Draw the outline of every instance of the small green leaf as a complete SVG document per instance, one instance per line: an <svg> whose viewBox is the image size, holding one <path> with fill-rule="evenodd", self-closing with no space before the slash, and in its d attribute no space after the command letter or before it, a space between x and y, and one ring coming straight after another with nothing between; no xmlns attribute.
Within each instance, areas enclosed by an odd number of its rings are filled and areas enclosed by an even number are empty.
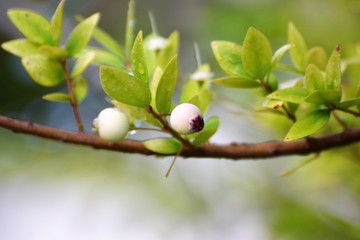
<svg viewBox="0 0 360 240"><path fill-rule="evenodd" d="M157 58L157 62L160 67L165 68L169 61L176 55L177 55L179 44L179 33L176 31L175 31L171 33L167 40L167 44L166 44L165 48L160 51Z"/></svg>
<svg viewBox="0 0 360 240"><path fill-rule="evenodd" d="M126 26L125 35L125 51L126 57L129 57L131 55L131 51L134 38L134 32L136 20L135 17L135 9L136 7L135 0L129 0L129 2L127 12Z"/></svg>
<svg viewBox="0 0 360 240"><path fill-rule="evenodd" d="M10 9L7 13L9 18L12 22L23 35L30 41L36 44L43 45L43 44L52 45L54 44L52 35L51 34L51 26L48 20L42 16L34 12L28 10L20 9Z"/></svg>
<svg viewBox="0 0 360 240"><path fill-rule="evenodd" d="M129 105L113 100L112 103L117 107L121 109L125 112L128 117L130 122L140 121L145 122L154 126L158 127L162 127L161 123L159 123L157 119L154 118L152 114L151 114L144 108L137 107Z"/></svg>
<svg viewBox="0 0 360 240"><path fill-rule="evenodd" d="M132 50L132 69L135 77L141 80L145 83L148 84L149 81L147 65L146 64L146 60L144 54L143 42L142 31L140 31L137 36L134 43Z"/></svg>
<svg viewBox="0 0 360 240"><path fill-rule="evenodd" d="M164 114L169 113L171 107L172 101L172 96L174 92L176 84L178 71L177 59L177 55L175 55L170 61L167 66L166 66L160 79L157 87L156 90L155 102L157 111L160 113Z"/></svg>
<svg viewBox="0 0 360 240"><path fill-rule="evenodd" d="M194 145L196 146L200 146L207 142L216 132L218 130L220 123L220 121L218 117L210 117L206 122L204 128L201 132L197 134L193 142Z"/></svg>
<svg viewBox="0 0 360 240"><path fill-rule="evenodd" d="M67 57L67 52L63 49L59 47L51 46L47 45L43 45L38 48L38 54L45 56L50 59L59 60L63 59Z"/></svg>
<svg viewBox="0 0 360 240"><path fill-rule="evenodd" d="M51 87L57 85L64 80L63 70L59 62L48 58L41 55L33 55L31 56L27 56L22 59L22 63L24 67L33 80L40 85L47 87Z"/></svg>
<svg viewBox="0 0 360 240"><path fill-rule="evenodd" d="M253 79L244 78L240 77L223 77L225 78L220 78L212 80L211 82L225 87L236 88L255 88L261 86L261 84L257 81Z"/></svg>
<svg viewBox="0 0 360 240"><path fill-rule="evenodd" d="M71 101L71 97L67 94L63 93L51 93L44 95L42 98L45 100L57 102L69 102Z"/></svg>
<svg viewBox="0 0 360 240"><path fill-rule="evenodd" d="M53 38L55 46L59 46L60 44L62 31L63 17L63 12L64 4L65 0L61 0L51 20L51 31Z"/></svg>
<svg viewBox="0 0 360 240"><path fill-rule="evenodd" d="M341 96L341 92L338 90L315 90L315 91L305 98L305 102L313 103L318 104L326 104L324 105L331 104L337 104L340 102Z"/></svg>
<svg viewBox="0 0 360 240"><path fill-rule="evenodd" d="M340 90L341 80L341 72L340 53L340 48L338 45L330 57L326 67L326 77L327 89L338 90Z"/></svg>
<svg viewBox="0 0 360 240"><path fill-rule="evenodd" d="M38 45L26 39L16 39L14 40L13 40L2 43L1 47L5 50L19 57L23 57L36 54L37 53Z"/></svg>
<svg viewBox="0 0 360 240"><path fill-rule="evenodd" d="M157 138L155 139L151 139L143 141L144 146L149 150L154 152L156 153L169 155L167 154L174 154L178 153L181 149L182 147L181 143L177 140L172 138Z"/></svg>
<svg viewBox="0 0 360 240"><path fill-rule="evenodd" d="M198 81L190 80L183 85L183 87L181 93L179 102L181 103L185 103L190 101L190 99L191 99L198 94L200 90L200 86Z"/></svg>
<svg viewBox="0 0 360 240"><path fill-rule="evenodd" d="M293 47L293 45L289 44L287 44L281 47L277 50L275 52L272 58L272 68L274 68L278 63L283 56L287 51Z"/></svg>
<svg viewBox="0 0 360 240"><path fill-rule="evenodd" d="M95 58L96 56L96 52L94 51L90 51L85 54L78 57L72 70L71 75L73 78L82 74Z"/></svg>
<svg viewBox="0 0 360 240"><path fill-rule="evenodd" d="M88 86L87 82L85 78L81 76L76 76L78 77L73 78L72 84L73 86L74 92L76 99L77 102L79 103L83 101L87 95L88 91Z"/></svg>
<svg viewBox="0 0 360 240"><path fill-rule="evenodd" d="M193 96L188 102L192 103L197 106L198 106L201 111L201 112L205 113L210 104L213 98L213 95L211 91L207 88L201 88L197 94L198 95Z"/></svg>
<svg viewBox="0 0 360 240"><path fill-rule="evenodd" d="M336 105L340 107L340 108L344 108L346 109L352 106L355 106L360 104L360 97L355 98L349 99L348 99L344 101L343 100L340 104Z"/></svg>
<svg viewBox="0 0 360 240"><path fill-rule="evenodd" d="M90 52L95 52L95 59L92 60L91 64L102 65L104 65L117 68L124 68L124 63L122 58L115 54L101 49L90 47L92 48L87 48L81 52L78 56L80 57L89 53Z"/></svg>
<svg viewBox="0 0 360 240"><path fill-rule="evenodd" d="M99 20L100 16L100 14L96 13L86 19L78 24L73 30L70 34L66 42L65 48L70 56L74 56L82 51L87 45L90 40L92 33L93 30Z"/></svg>
<svg viewBox="0 0 360 240"><path fill-rule="evenodd" d="M244 69L253 77L259 79L263 79L264 77L269 71L271 67L272 59L272 49L270 44L267 38L259 31L252 27L250 27L247 32L243 44L241 51L241 58Z"/></svg>
<svg viewBox="0 0 360 240"><path fill-rule="evenodd" d="M332 113L327 109L319 109L321 110L316 110L308 114L303 118L296 121L290 129L285 138L285 141L289 141L305 137L315 133L323 127L325 126L328 121L330 117L330 113Z"/></svg>
<svg viewBox="0 0 360 240"><path fill-rule="evenodd" d="M290 55L292 60L294 64L299 70L304 71L306 67L305 62L305 56L307 51L307 47L303 37L293 23L289 23L288 28L288 43L293 45L294 47L290 49Z"/></svg>
<svg viewBox="0 0 360 240"><path fill-rule="evenodd" d="M306 69L304 78L305 88L311 92L315 90L322 90L326 89L326 84L325 75L316 65L312 64L310 64Z"/></svg>
<svg viewBox="0 0 360 240"><path fill-rule="evenodd" d="M100 80L103 88L106 94L112 98L120 102L134 106L144 108L148 107L151 101L151 96L148 84L137 78L122 70L117 69L105 66L100 66Z"/></svg>
<svg viewBox="0 0 360 240"><path fill-rule="evenodd" d="M241 46L238 44L232 42L224 41L212 41L211 44L212 50L216 60L223 71L229 75L233 76L237 76L248 77L248 76L244 69L242 65L241 56Z"/></svg>
<svg viewBox="0 0 360 240"><path fill-rule="evenodd" d="M287 102L298 103L302 103L304 100L310 93L307 89L298 87L293 87L295 88L287 88L278 90L272 93L267 96L268 98L282 100Z"/></svg>
<svg viewBox="0 0 360 240"><path fill-rule="evenodd" d="M319 69L324 70L326 66L328 57L327 56L325 49L321 47L313 47L306 53L305 58L305 65L308 66L309 64L313 64L317 66Z"/></svg>

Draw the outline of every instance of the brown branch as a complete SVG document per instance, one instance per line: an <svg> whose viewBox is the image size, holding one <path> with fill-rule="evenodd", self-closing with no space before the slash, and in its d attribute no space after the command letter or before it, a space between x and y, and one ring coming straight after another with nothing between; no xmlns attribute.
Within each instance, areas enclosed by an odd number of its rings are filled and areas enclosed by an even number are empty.
<svg viewBox="0 0 360 240"><path fill-rule="evenodd" d="M321 137L289 142L271 141L262 143L250 144L245 143L239 144L220 145L216 144L207 144L201 147L195 149L185 148L180 152L179 156L185 157L208 158L245 159L259 159L270 158L279 156L294 155L306 155L312 153L316 153L336 147L344 146L356 142L360 141L360 127L356 128L349 128L342 132ZM147 155L160 155L147 150L140 141L130 140L125 140L115 144L108 143L96 136L66 131L48 127L28 122L12 119L4 116L0 116L0 127L8 129L16 133L22 133L50 139L62 142L88 146L98 149L103 149L128 153L135 153Z"/></svg>
<svg viewBox="0 0 360 240"><path fill-rule="evenodd" d="M73 109L74 114L78 127L78 131L82 133L84 132L84 127L80 116L77 99L76 98L72 83L72 79L70 74L67 68L66 64L66 60L64 60L60 62L61 65L64 73L66 85L70 96L70 102Z"/></svg>

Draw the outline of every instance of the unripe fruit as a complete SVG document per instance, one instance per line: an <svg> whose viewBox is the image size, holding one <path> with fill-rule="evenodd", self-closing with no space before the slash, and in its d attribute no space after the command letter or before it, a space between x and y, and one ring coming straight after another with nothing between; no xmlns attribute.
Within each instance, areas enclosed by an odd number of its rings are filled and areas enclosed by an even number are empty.
<svg viewBox="0 0 360 240"><path fill-rule="evenodd" d="M204 125L204 121L202 115L202 114L199 108L193 104L189 103L184 103L175 107L172 112L170 116L170 123L171 127L179 133L184 134L188 134L200 131L203 129Z"/></svg>
<svg viewBox="0 0 360 240"><path fill-rule="evenodd" d="M129 121L125 113L120 110L121 109L115 108L106 108L101 111L96 119L94 119L93 124L94 129L102 139L112 143L117 142L125 138L128 132L129 128Z"/></svg>

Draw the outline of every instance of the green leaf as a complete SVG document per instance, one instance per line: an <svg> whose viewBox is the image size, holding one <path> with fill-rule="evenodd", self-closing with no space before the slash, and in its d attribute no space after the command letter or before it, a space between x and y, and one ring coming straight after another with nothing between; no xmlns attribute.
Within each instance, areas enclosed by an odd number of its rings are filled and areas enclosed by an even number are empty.
<svg viewBox="0 0 360 240"><path fill-rule="evenodd" d="M238 44L232 42L224 41L212 41L211 44L212 50L216 60L223 71L229 75L233 76L237 76L248 77L248 76L244 69L242 65L241 56L241 46Z"/></svg>
<svg viewBox="0 0 360 240"><path fill-rule="evenodd" d="M135 22L136 24L135 13L136 4L135 6L135 0L129 0L128 8L127 13L126 25L125 36L125 49L126 57L129 57L131 52L134 36Z"/></svg>
<svg viewBox="0 0 360 240"><path fill-rule="evenodd" d="M129 105L113 100L112 103L117 107L121 109L125 112L128 117L130 122L140 121L145 122L154 126L158 127L162 127L161 123L159 123L157 119L154 118L152 114L151 114L144 108L137 107Z"/></svg>
<svg viewBox="0 0 360 240"><path fill-rule="evenodd" d="M309 90L311 92L315 90L322 90L326 89L326 84L325 75L318 67L313 64L310 64L306 69L304 78L305 88Z"/></svg>
<svg viewBox="0 0 360 240"><path fill-rule="evenodd" d="M185 103L188 102L199 93L200 89L199 81L189 80L183 86L181 93L179 102L181 103Z"/></svg>
<svg viewBox="0 0 360 240"><path fill-rule="evenodd" d="M26 39L16 39L14 40L13 40L2 43L1 47L5 50L19 57L23 57L36 54L37 53L38 45Z"/></svg>
<svg viewBox="0 0 360 240"><path fill-rule="evenodd" d="M34 12L28 10L22 9L11 9L7 11L7 13L9 18L12 22L23 35L30 41L36 44L43 45L43 44L52 45L54 44L53 39L51 32L51 26L48 20L42 16Z"/></svg>
<svg viewBox="0 0 360 240"><path fill-rule="evenodd" d="M336 104L340 102L341 96L341 92L338 90L315 90L315 91L305 98L305 102L313 103L318 104L323 104L327 105L328 104Z"/></svg>
<svg viewBox="0 0 360 240"><path fill-rule="evenodd" d="M340 90L341 80L341 72L340 53L340 48L341 47L337 46L330 57L326 67L326 77L327 89L338 90Z"/></svg>
<svg viewBox="0 0 360 240"><path fill-rule="evenodd" d="M41 55L33 55L31 56L27 56L22 59L22 63L24 67L33 80L40 85L47 87L51 87L57 85L64 80L63 70L59 62L48 58Z"/></svg>
<svg viewBox="0 0 360 240"><path fill-rule="evenodd" d="M225 87L236 88L255 88L261 86L261 84L257 81L253 79L244 78L240 77L223 77L225 78L220 78L212 80L211 82Z"/></svg>
<svg viewBox="0 0 360 240"><path fill-rule="evenodd" d="M355 106L360 104L360 97L355 98L349 99L348 99L344 101L343 101L339 104L336 105L340 107L340 108L344 108L346 109L352 106Z"/></svg>
<svg viewBox="0 0 360 240"><path fill-rule="evenodd" d="M170 61L165 68L160 79L157 87L156 90L155 102L157 111L160 113L164 114L169 113L171 107L172 101L172 96L174 92L176 84L178 71L177 56L176 54Z"/></svg>
<svg viewBox="0 0 360 240"><path fill-rule="evenodd" d="M51 34L52 34L55 46L59 46L61 41L62 28L63 20L63 12L64 4L65 0L61 0L51 20Z"/></svg>
<svg viewBox="0 0 360 240"><path fill-rule="evenodd" d="M79 103L83 101L87 95L88 91L88 85L86 79L82 76L78 76L74 78L73 79L72 83L74 91L74 92L76 99L77 102Z"/></svg>
<svg viewBox="0 0 360 240"><path fill-rule="evenodd" d="M281 47L277 50L276 51L273 56L272 59L272 68L274 68L278 63L283 56L287 51L293 47L293 45L289 44L287 44Z"/></svg>
<svg viewBox="0 0 360 240"><path fill-rule="evenodd" d="M309 64L313 64L317 66L319 69L324 70L326 66L328 57L327 58L327 54L324 48L320 47L313 47L306 53L305 58L305 65L308 66Z"/></svg>
<svg viewBox="0 0 360 240"><path fill-rule="evenodd" d="M213 95L211 91L207 88L201 88L198 93L198 94L192 97L188 102L192 103L197 106L198 106L201 111L202 112L204 113L206 111L210 104L213 98Z"/></svg>
<svg viewBox="0 0 360 240"><path fill-rule="evenodd" d="M90 47L92 48L87 48L81 52L78 56L80 57L89 53L90 52L95 52L95 59L90 63L93 64L100 65L104 65L117 68L124 68L124 66L123 59L117 55L113 53L101 49Z"/></svg>
<svg viewBox="0 0 360 240"><path fill-rule="evenodd" d="M134 106L144 108L148 107L151 101L151 96L148 84L124 71L110 67L104 66L100 66L100 80L103 88L106 94L112 98L120 102Z"/></svg>
<svg viewBox="0 0 360 240"><path fill-rule="evenodd" d="M73 78L82 74L91 63L96 57L96 52L94 51L89 51L85 54L78 57L76 61L71 73L72 78Z"/></svg>
<svg viewBox="0 0 360 240"><path fill-rule="evenodd" d="M144 146L149 150L160 154L174 154L178 153L181 149L182 147L181 143L177 140L173 138L157 138L155 139L151 139L143 141Z"/></svg>
<svg viewBox="0 0 360 240"><path fill-rule="evenodd" d="M197 134L193 142L194 145L196 146L200 146L207 142L216 132L218 130L220 123L220 121L218 117L210 117L206 122L204 128L201 132Z"/></svg>
<svg viewBox="0 0 360 240"><path fill-rule="evenodd" d="M298 87L293 87L295 88L287 88L278 90L272 93L267 96L268 98L282 100L287 102L298 103L302 103L307 96L308 96L310 92L307 89Z"/></svg>
<svg viewBox="0 0 360 240"><path fill-rule="evenodd" d="M165 48L160 51L157 58L157 62L160 67L165 68L169 61L176 55L177 55L179 44L179 34L177 31L173 31L168 38L167 44L166 44Z"/></svg>
<svg viewBox="0 0 360 240"><path fill-rule="evenodd" d="M290 129L285 138L285 141L289 141L305 137L315 133L323 127L325 126L328 121L330 117L330 113L332 113L327 109L319 109L321 110L316 110L308 114L303 118L296 121Z"/></svg>
<svg viewBox="0 0 360 240"><path fill-rule="evenodd" d="M124 54L123 50L117 40L116 40L111 36L99 27L95 26L94 30L93 28L92 36L95 41L96 41L107 50L116 55L117 55L123 59L124 58ZM75 16L76 20L80 22L84 20L84 18L80 16Z"/></svg>
<svg viewBox="0 0 360 240"><path fill-rule="evenodd" d="M141 80L145 83L148 84L149 81L148 72L146 61L144 54L143 42L142 31L140 31L137 36L134 43L132 50L132 69L135 77Z"/></svg>
<svg viewBox="0 0 360 240"><path fill-rule="evenodd" d="M44 95L42 98L45 100L57 102L65 102L67 103L71 101L71 97L67 94L63 93L51 93Z"/></svg>
<svg viewBox="0 0 360 240"><path fill-rule="evenodd" d="M271 67L272 59L272 49L270 44L267 38L259 31L252 27L250 27L247 32L243 44L241 51L241 55L242 63L244 68L249 74L255 78L259 79L263 79L264 77L269 71Z"/></svg>
<svg viewBox="0 0 360 240"><path fill-rule="evenodd" d="M59 47L51 46L47 45L43 45L38 48L38 54L45 56L50 59L59 60L63 59L67 57L67 52L63 49Z"/></svg>
<svg viewBox="0 0 360 240"><path fill-rule="evenodd" d="M70 34L66 42L65 48L68 52L69 56L74 56L82 51L87 45L90 40L92 33L93 30L99 20L100 16L100 14L96 13L86 19L78 24L73 30Z"/></svg>
<svg viewBox="0 0 360 240"><path fill-rule="evenodd" d="M305 62L305 56L307 51L307 47L303 37L293 23L289 23L288 28L288 43L293 45L294 47L290 49L290 55L292 60L294 64L299 70L304 71L306 67Z"/></svg>

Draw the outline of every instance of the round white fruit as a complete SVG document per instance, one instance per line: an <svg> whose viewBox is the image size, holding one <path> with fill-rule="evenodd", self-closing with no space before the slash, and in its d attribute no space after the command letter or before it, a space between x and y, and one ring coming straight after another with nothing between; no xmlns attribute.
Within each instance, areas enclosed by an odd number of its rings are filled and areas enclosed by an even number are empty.
<svg viewBox="0 0 360 240"><path fill-rule="evenodd" d="M94 129L102 139L112 143L117 142L125 138L128 132L129 128L129 121L125 113L120 110L121 109L115 108L106 108L101 111L96 119L94 119L93 124Z"/></svg>
<svg viewBox="0 0 360 240"><path fill-rule="evenodd" d="M171 127L179 133L184 134L188 134L200 131L203 129L204 125L204 121L202 115L202 114L199 108L193 104L189 103L184 103L175 107L172 112L170 116L170 123Z"/></svg>

